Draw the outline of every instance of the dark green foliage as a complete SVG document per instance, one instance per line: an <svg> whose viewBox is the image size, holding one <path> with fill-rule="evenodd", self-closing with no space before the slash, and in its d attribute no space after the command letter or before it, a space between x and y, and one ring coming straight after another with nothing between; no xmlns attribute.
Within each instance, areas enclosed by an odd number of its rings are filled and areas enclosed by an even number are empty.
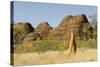
<svg viewBox="0 0 100 67"><path fill-rule="evenodd" d="M83 26L82 30L81 30L79 38L80 36L81 40L88 40L90 37L92 39L93 38L93 34L94 30L92 26L88 23L84 23Z"/></svg>
<svg viewBox="0 0 100 67"><path fill-rule="evenodd" d="M13 44L18 44L22 43L23 40L26 35L31 32L35 30L34 29L31 25L30 23L17 23L12 25L13 31Z"/></svg>
<svg viewBox="0 0 100 67"><path fill-rule="evenodd" d="M97 30L97 14L95 14L90 16L89 16L91 24L95 30L96 32Z"/></svg>

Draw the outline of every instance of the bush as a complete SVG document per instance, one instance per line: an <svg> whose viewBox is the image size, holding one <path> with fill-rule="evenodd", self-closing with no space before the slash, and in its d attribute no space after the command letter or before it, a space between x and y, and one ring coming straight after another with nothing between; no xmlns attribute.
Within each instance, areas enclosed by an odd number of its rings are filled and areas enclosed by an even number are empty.
<svg viewBox="0 0 100 67"><path fill-rule="evenodd" d="M35 41L33 44L33 51L37 51L42 52L50 50L57 50L62 51L68 49L68 45L66 41L64 45L64 42L63 41L59 41L47 40L43 40L41 41Z"/></svg>
<svg viewBox="0 0 100 67"><path fill-rule="evenodd" d="M13 53L23 53L32 52L32 50L33 52L32 47L24 45L25 44L15 44L13 47Z"/></svg>
<svg viewBox="0 0 100 67"><path fill-rule="evenodd" d="M69 46L63 43L65 42L61 41L47 40L36 40L38 41L34 41L32 44L32 46L30 46L27 44L28 45L22 44L14 44L13 49L14 49L14 53L21 53L34 52L43 52L47 51L51 50L49 51L56 50L62 51L67 49L68 47ZM67 43L67 42L66 41L66 43Z"/></svg>
<svg viewBox="0 0 100 67"><path fill-rule="evenodd" d="M82 48L97 48L97 41L94 37L94 39L90 39L86 41L87 40L84 40L80 41L82 40L77 40L76 44L77 42L77 47Z"/></svg>
<svg viewBox="0 0 100 67"><path fill-rule="evenodd" d="M52 50L55 51L55 50L62 51L67 50L69 46L67 41L63 41L59 40L61 41L51 40L36 40L38 41L34 41L31 45L31 46L28 44L24 45L26 44L15 44L13 45L14 53L21 53L34 52L40 52L38 53L48 51L50 50L51 52ZM95 43L97 43L95 39L88 39L90 40L85 41L87 40L77 40L76 43L78 48L97 48L97 44Z"/></svg>

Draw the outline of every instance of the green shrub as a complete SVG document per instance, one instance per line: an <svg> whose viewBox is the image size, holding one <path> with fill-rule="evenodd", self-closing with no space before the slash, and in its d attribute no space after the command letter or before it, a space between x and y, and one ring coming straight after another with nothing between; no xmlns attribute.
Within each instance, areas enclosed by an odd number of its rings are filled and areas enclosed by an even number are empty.
<svg viewBox="0 0 100 67"><path fill-rule="evenodd" d="M52 42L47 40L40 40L42 41L37 41L33 42L33 51L37 51L42 52L50 50L57 50L58 47L57 44L53 43L53 40Z"/></svg>
<svg viewBox="0 0 100 67"><path fill-rule="evenodd" d="M97 41L94 37L94 39L84 40L80 41L82 40L77 40L76 43L77 43L77 47L82 48L97 48Z"/></svg>
<svg viewBox="0 0 100 67"><path fill-rule="evenodd" d="M17 44L12 47L14 47L13 51L14 49L14 53L23 53L32 52L32 47L21 44Z"/></svg>
<svg viewBox="0 0 100 67"><path fill-rule="evenodd" d="M38 53L48 51L50 50L51 51L59 50L57 51L62 51L67 50L69 46L67 41L63 41L59 40L61 41L51 40L36 40L38 41L34 41L31 46L28 44L24 45L26 44L15 44L13 45L14 53L21 53L34 52L40 52ZM97 43L95 39L88 39L90 40L85 41L87 40L76 40L77 48L97 48Z"/></svg>
<svg viewBox="0 0 100 67"><path fill-rule="evenodd" d="M27 46L24 44L15 44L13 45L14 53L20 53L33 52L43 52L47 51L51 50L49 51L56 50L62 51L67 49L68 47L69 46L63 43L65 42L61 41L47 40L36 40L38 41L34 41L32 44L32 46L28 46L28 43Z"/></svg>

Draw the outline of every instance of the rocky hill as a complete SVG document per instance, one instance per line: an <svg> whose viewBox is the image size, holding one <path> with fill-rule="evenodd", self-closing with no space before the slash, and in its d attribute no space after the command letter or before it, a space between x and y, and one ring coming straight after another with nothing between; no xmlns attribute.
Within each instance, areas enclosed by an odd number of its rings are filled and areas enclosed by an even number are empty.
<svg viewBox="0 0 100 67"><path fill-rule="evenodd" d="M49 30L50 32L53 28L47 23L49 22L42 22L39 24L38 25L35 29L35 32L40 34L40 36L45 37L49 34Z"/></svg>
<svg viewBox="0 0 100 67"><path fill-rule="evenodd" d="M20 43L24 42L22 43L27 43L37 40L45 39L46 38L54 40L68 40L70 35L70 32L73 31L74 31L74 33L77 37L78 39L83 40L83 39L88 40L88 39L93 37L93 30L94 30L90 23L89 22L85 14L81 14L81 15L74 16L70 15L69 16L65 16L58 26L56 28L52 28L49 24L48 22L42 22L39 24L37 24L39 25L35 28L34 29L30 23L17 23L12 25L13 31L13 43Z"/></svg>
<svg viewBox="0 0 100 67"><path fill-rule="evenodd" d="M83 39L85 37L87 40L90 35L91 33L92 35L91 31L93 31L93 29L91 25L88 21L86 15L82 14L83 15L71 16L73 15L65 16L64 18L60 23L57 28L56 28L51 31L50 30L49 36L48 34L49 39L53 39L62 40L70 38L69 37L70 31L73 31L74 29L74 33L76 34L76 36L82 37L79 39Z"/></svg>
<svg viewBox="0 0 100 67"><path fill-rule="evenodd" d="M16 44L22 43L22 42L26 35L33 31L34 31L34 29L30 23L26 22L26 23L21 22L19 23L12 24L12 27L13 31L12 29L13 35L13 43Z"/></svg>
<svg viewBox="0 0 100 67"><path fill-rule="evenodd" d="M31 43L36 40L40 40L46 38L49 33L49 31L53 29L48 23L49 22L42 22L39 24L38 25L33 32L30 33L24 38L23 43Z"/></svg>

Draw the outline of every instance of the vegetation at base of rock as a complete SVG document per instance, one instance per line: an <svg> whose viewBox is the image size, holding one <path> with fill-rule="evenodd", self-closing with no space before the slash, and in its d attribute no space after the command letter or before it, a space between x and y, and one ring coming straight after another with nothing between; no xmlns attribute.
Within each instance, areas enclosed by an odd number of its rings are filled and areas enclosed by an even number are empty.
<svg viewBox="0 0 100 67"><path fill-rule="evenodd" d="M67 46L62 42L64 41L60 41L48 40L37 40L39 41L35 41L32 43L31 44L29 47L27 44L17 44L13 45L14 49L14 53L23 53L26 52L24 53L29 52L44 52L50 50L64 50L69 47Z"/></svg>
<svg viewBox="0 0 100 67"><path fill-rule="evenodd" d="M77 43L77 47L82 48L97 48L97 40L93 39L89 39L89 40L82 41L78 40L76 41Z"/></svg>
<svg viewBox="0 0 100 67"><path fill-rule="evenodd" d="M14 48L14 53L18 53L35 52L43 52L51 50L58 50L60 51L67 50L69 46L70 32L73 31L75 35L75 40L78 48L97 48L97 41L96 43L97 37L97 33L96 29L94 29L90 23L87 18L84 14L76 16L68 15L70 16L65 16L64 18L56 28L52 28L49 24L48 22L42 22L35 28L34 29L30 23L22 23L22 22L20 23L12 24L13 34L13 44L10 45ZM82 27L81 25L82 23Z"/></svg>
<svg viewBox="0 0 100 67"><path fill-rule="evenodd" d="M51 51L49 50L53 51L57 51L55 50L62 51L67 50L69 46L68 44L69 43L65 41L61 41L49 40L37 40L39 41L34 41L30 46L26 44L17 44L13 45L14 51L14 53L21 53L34 52L42 52ZM78 49L79 48L85 48L86 49L91 48L95 48L96 50L97 46L96 44L97 44L95 39L90 39L86 41L85 40L83 41L78 40L76 41Z"/></svg>

